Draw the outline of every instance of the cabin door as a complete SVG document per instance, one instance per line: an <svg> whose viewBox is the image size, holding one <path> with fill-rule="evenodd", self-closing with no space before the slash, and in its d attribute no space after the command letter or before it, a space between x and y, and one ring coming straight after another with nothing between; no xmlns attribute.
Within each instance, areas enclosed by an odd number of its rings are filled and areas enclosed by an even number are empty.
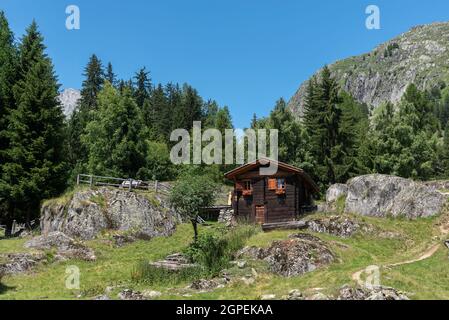
<svg viewBox="0 0 449 320"><path fill-rule="evenodd" d="M264 224L265 222L265 206L256 206L255 211L256 223L259 224Z"/></svg>

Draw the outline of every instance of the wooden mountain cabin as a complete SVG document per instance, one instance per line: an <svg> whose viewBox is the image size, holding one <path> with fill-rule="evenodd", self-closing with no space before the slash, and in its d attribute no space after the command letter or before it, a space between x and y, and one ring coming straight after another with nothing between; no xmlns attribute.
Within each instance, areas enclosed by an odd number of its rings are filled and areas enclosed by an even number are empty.
<svg viewBox="0 0 449 320"><path fill-rule="evenodd" d="M272 176L264 176L260 174L260 170L261 166L267 166L274 160L268 159L260 159L254 162L249 163L233 170L225 174L226 178L234 182L234 189L232 197L232 205L236 219L241 219L260 224L295 221L304 213L314 209L313 195L319 192L319 188L306 172L299 168L280 162L276 161L278 168L277 173Z"/></svg>

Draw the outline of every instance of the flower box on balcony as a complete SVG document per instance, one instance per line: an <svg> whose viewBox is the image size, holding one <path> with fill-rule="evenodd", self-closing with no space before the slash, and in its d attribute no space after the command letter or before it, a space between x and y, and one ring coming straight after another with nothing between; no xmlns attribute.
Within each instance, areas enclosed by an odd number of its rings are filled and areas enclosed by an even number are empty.
<svg viewBox="0 0 449 320"><path fill-rule="evenodd" d="M286 190L284 189L277 189L276 192L277 195L285 195L286 194Z"/></svg>
<svg viewBox="0 0 449 320"><path fill-rule="evenodd" d="M243 190L242 193L243 196L252 196L252 190Z"/></svg>

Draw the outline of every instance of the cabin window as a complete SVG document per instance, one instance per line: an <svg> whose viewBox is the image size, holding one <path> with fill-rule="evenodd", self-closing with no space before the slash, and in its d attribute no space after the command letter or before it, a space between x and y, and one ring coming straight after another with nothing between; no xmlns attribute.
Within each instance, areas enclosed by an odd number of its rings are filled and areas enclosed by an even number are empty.
<svg viewBox="0 0 449 320"><path fill-rule="evenodd" d="M268 190L273 191L275 191L277 188L277 180L273 178L269 178L271 179L268 179Z"/></svg>
<svg viewBox="0 0 449 320"><path fill-rule="evenodd" d="M243 181L243 196L251 196L252 194L252 184L250 180L245 180L247 181Z"/></svg>
<svg viewBox="0 0 449 320"><path fill-rule="evenodd" d="M285 190L286 186L286 183L284 178L281 178L277 179L277 189L281 189Z"/></svg>
<svg viewBox="0 0 449 320"><path fill-rule="evenodd" d="M286 192L286 182L284 178L279 178L278 180L277 178L277 183L276 194L280 195L284 195Z"/></svg>

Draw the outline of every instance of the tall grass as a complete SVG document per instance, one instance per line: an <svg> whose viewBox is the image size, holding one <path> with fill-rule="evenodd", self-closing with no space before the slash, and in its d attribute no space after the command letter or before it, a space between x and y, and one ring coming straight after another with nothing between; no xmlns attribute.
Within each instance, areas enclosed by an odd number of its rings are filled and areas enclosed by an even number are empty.
<svg viewBox="0 0 449 320"><path fill-rule="evenodd" d="M202 278L210 278L218 275L220 271L229 267L231 261L235 259L235 255L245 244L249 238L259 232L260 228L252 225L241 225L232 229L222 227L212 228L200 234L197 241L187 246L183 252L195 266L177 271L168 270L152 266L148 261L140 262L134 269L132 273L132 279L138 282L142 282L150 284L168 284L173 285L184 282L196 280Z"/></svg>

